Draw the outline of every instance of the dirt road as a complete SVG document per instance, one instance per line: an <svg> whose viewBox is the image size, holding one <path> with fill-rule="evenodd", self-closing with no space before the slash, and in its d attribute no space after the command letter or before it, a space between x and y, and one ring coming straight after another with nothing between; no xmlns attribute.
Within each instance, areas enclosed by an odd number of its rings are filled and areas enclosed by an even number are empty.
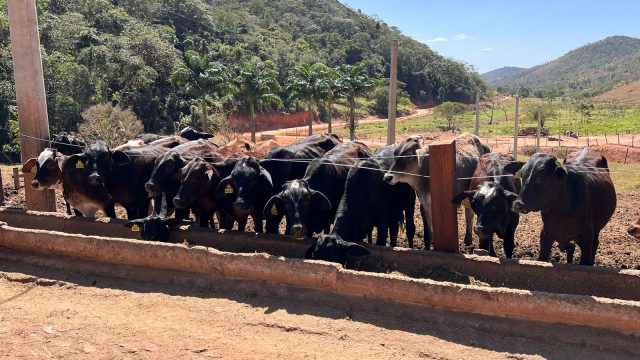
<svg viewBox="0 0 640 360"><path fill-rule="evenodd" d="M276 289L269 284L228 281L205 286L165 285L127 281L42 268L20 263L0 262L0 357L37 359L41 358L144 359L169 358L290 359L313 358L376 358L489 359L574 358L579 354L581 359L630 356L629 347L620 346L619 339L629 345L629 338L620 335L560 326L514 321L387 303L377 303L369 299L346 297L297 289Z"/></svg>

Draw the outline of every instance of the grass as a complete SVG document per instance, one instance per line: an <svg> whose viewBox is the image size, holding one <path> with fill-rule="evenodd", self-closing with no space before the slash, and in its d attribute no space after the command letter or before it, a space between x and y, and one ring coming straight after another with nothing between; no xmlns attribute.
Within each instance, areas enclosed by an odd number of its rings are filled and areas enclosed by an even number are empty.
<svg viewBox="0 0 640 360"><path fill-rule="evenodd" d="M640 165L635 164L631 165L627 165L614 163L610 163L609 165L611 172L611 177L616 189L616 192L622 194L637 193L640 189Z"/></svg>

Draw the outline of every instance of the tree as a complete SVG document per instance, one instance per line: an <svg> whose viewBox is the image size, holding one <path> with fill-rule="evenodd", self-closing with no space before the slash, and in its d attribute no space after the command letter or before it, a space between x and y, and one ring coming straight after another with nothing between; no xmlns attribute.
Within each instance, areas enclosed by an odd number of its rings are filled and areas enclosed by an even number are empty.
<svg viewBox="0 0 640 360"><path fill-rule="evenodd" d="M446 119L448 125L447 129L453 131L455 130L454 124L455 118L464 113L466 109L464 104L456 102L445 102L435 107L434 115Z"/></svg>
<svg viewBox="0 0 640 360"><path fill-rule="evenodd" d="M252 58L240 67L234 80L238 90L237 94L237 100L247 106L251 120L251 138L252 142L256 143L256 118L255 114L256 108L263 105L272 104L281 105L281 99L276 93L280 91L280 86L277 80L278 73L274 68L274 64L270 61L263 62L257 58Z"/></svg>
<svg viewBox="0 0 640 360"><path fill-rule="evenodd" d="M321 100L323 93L328 92L327 83L323 81L323 73L326 67L324 64L318 63L313 65L302 65L296 68L296 74L288 79L286 89L291 98L305 101L309 113L308 134L310 137L313 133L312 125L314 117L313 105Z"/></svg>
<svg viewBox="0 0 640 360"><path fill-rule="evenodd" d="M181 64L173 68L169 80L176 85L184 87L187 93L194 97L199 99L202 113L201 126L203 131L209 131L207 96L211 97L215 99L219 99L227 95L233 91L231 77L231 73L226 66L218 62L212 62L209 55L201 56L194 51L188 50L185 54L186 64Z"/></svg>
<svg viewBox="0 0 640 360"><path fill-rule="evenodd" d="M117 106L112 106L111 103L103 103L89 108L82 113L84 121L79 127L79 132L84 139L101 140L105 142L109 147L115 147L124 143L133 137L143 132L144 129L142 124L133 111L129 109L122 109Z"/></svg>
<svg viewBox="0 0 640 360"><path fill-rule="evenodd" d="M591 101L587 99L583 99L583 100L577 102L575 106L577 111L580 113L581 117L581 124L585 119L588 122L594 110L594 106L592 102Z"/></svg>
<svg viewBox="0 0 640 360"><path fill-rule="evenodd" d="M370 97L373 103L369 108L378 116L384 118L388 116L390 78L383 78L377 80L374 87L370 93ZM412 105L409 94L405 90L406 84L398 80L397 91L397 98L396 116L401 116L408 113L410 110ZM404 108L404 111L399 110Z"/></svg>
<svg viewBox="0 0 640 360"><path fill-rule="evenodd" d="M349 105L349 118L350 122L349 124L350 140L355 140L355 98L366 95L373 85L373 81L362 64L357 64L355 65L344 65L340 67L340 73L339 86L342 90L343 95L346 99Z"/></svg>
<svg viewBox="0 0 640 360"><path fill-rule="evenodd" d="M340 75L339 68L330 68L323 64L316 64L320 79L320 99L324 104L328 112L328 132L332 133L333 103L343 96L343 90L340 84Z"/></svg>

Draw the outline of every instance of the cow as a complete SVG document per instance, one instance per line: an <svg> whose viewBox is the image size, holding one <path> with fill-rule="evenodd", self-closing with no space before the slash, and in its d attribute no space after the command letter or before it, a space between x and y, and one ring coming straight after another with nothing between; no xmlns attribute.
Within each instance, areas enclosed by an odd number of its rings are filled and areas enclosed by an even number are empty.
<svg viewBox="0 0 640 360"><path fill-rule="evenodd" d="M104 142L98 141L87 148L84 153L75 155L78 159L78 166L83 168L84 173L88 179L90 185L97 187L103 187L116 203L120 204L126 209L128 219L139 219L148 216L149 200L144 187L147 180L150 176L156 160L170 150L159 146L147 146L135 148L125 151L111 151ZM161 200L156 198L156 204Z"/></svg>
<svg viewBox="0 0 640 360"><path fill-rule="evenodd" d="M362 143L355 141L338 145L326 153L323 157L315 159L310 163L302 179L289 181L284 184L281 192L271 198L265 205L263 213L266 218L274 222L283 214L286 218L286 233L299 238L323 231L328 233L344 191L345 182L350 169L360 158L369 158L372 154L368 147Z"/></svg>
<svg viewBox="0 0 640 360"><path fill-rule="evenodd" d="M158 139L144 144L151 146L170 148L174 148L185 143L189 142L189 140L180 136L173 135L171 136L165 136Z"/></svg>
<svg viewBox="0 0 640 360"><path fill-rule="evenodd" d="M139 232L142 239L152 241L166 242L169 241L171 229L174 229L185 223L185 219L175 218L171 218L167 216L167 203L165 198L162 198L161 203L161 208L159 214L155 212L144 218L127 221L124 226L131 229L134 232Z"/></svg>
<svg viewBox="0 0 640 360"><path fill-rule="evenodd" d="M163 139L167 139L165 143L169 143L182 140L182 143L189 141L193 141L201 139L208 139L213 137L214 135L210 133L206 132L200 132L188 126L178 132L174 135L169 136L150 133L145 133L135 136L134 140L141 140L145 144L152 144L156 145L161 144ZM180 144L180 143L170 146L166 147L174 147ZM181 140L177 140L178 137Z"/></svg>
<svg viewBox="0 0 640 360"><path fill-rule="evenodd" d="M238 160L235 164L229 176L222 179L216 188L215 192L215 196L218 201L231 203L230 212L230 216L236 221L240 222L245 222L248 216L251 216L254 222L254 231L258 233L263 233L263 209L266 202L274 194L272 179L268 171L261 166L258 160L252 157L246 157ZM267 223L267 232L277 233L277 224Z"/></svg>
<svg viewBox="0 0 640 360"><path fill-rule="evenodd" d="M188 126L183 129L179 131L176 135L180 136L188 140L193 141L201 139L209 139L215 136L211 133L198 131Z"/></svg>
<svg viewBox="0 0 640 360"><path fill-rule="evenodd" d="M218 147L206 140L201 140L191 141L173 148L156 159L151 174L143 187L151 198L164 195L169 206L168 213L171 214L173 210L173 199L177 192L180 185L180 172L182 168L190 160L198 157L210 162L222 161L223 157L217 152ZM188 217L188 208L185 215L184 211L177 217L184 218Z"/></svg>
<svg viewBox="0 0 640 360"><path fill-rule="evenodd" d="M398 145L394 152L395 158L391 166L384 176L384 180L392 185L401 182L409 184L414 190L426 214L425 228L429 228L425 237L425 249L429 251L431 243L431 200L429 182L429 166L428 148L423 147L423 139L421 135L409 137ZM481 156L490 152L489 146L484 145L476 135L464 133L454 138L456 146L456 177L462 180L456 182L455 187L457 194L469 189L470 183L470 178L475 170ZM464 240L464 245L471 245L472 238L473 212L469 206L465 203L466 230Z"/></svg>
<svg viewBox="0 0 640 360"><path fill-rule="evenodd" d="M606 158L599 152L590 150L589 147L585 147L584 149L575 151L568 153L563 161L563 164L583 164L588 167L595 167L599 168L604 169L608 172L608 162Z"/></svg>
<svg viewBox="0 0 640 360"><path fill-rule="evenodd" d="M504 167L516 161L512 156L499 153L490 153L482 156L473 174L470 189L457 195L451 202L459 205L465 200L470 201L471 208L478 217L473 229L479 239L479 247L487 251L490 256L496 256L493 244L493 235L495 234L503 240L504 253L507 258L512 258L515 242L515 232L519 222L519 214L510 210L521 188L520 180L504 171Z"/></svg>
<svg viewBox="0 0 640 360"><path fill-rule="evenodd" d="M226 158L233 156L235 157L252 156L252 143L245 140L241 138L237 138L221 146L218 150L219 153Z"/></svg>
<svg viewBox="0 0 640 360"><path fill-rule="evenodd" d="M56 149L59 153L68 156L83 152L86 147L85 141L73 133L60 132L51 139L51 148Z"/></svg>
<svg viewBox="0 0 640 360"><path fill-rule="evenodd" d="M554 155L537 153L532 156L526 164L518 162L505 166L505 171L512 173L520 172L522 179L522 188L512 207L513 211L524 213L540 211L543 222L540 238L540 251L538 259L542 261L548 261L553 243L557 241L561 250L567 252L567 262L573 262L573 250L572 241L580 247L581 251L580 265L594 265L595 257L599 243L599 233L611 218L616 208L616 195L614 186L608 172L604 169L588 166L582 163L569 163L562 166Z"/></svg>
<svg viewBox="0 0 640 360"><path fill-rule="evenodd" d="M640 216L638 216L638 218L631 222L627 230L627 233L631 236L639 240L640 240Z"/></svg>
<svg viewBox="0 0 640 360"><path fill-rule="evenodd" d="M172 201L177 209L181 209L190 208L197 218L201 227L210 227L214 229L213 216L216 211L220 211L220 228L231 229L233 225L232 208L231 209L232 201L221 201L216 198L215 191L220 181L230 175L236 163L240 159L236 158L231 158L215 163L211 163L201 158L196 157L188 162L181 170L180 178L182 179L178 190ZM246 225L246 218L239 222L239 230L243 231Z"/></svg>
<svg viewBox="0 0 640 360"><path fill-rule="evenodd" d="M316 243L307 249L305 255L305 259L320 260L342 264L344 266L350 257L358 257L370 255L371 253L368 249L360 244L345 241L334 236L324 235L317 239Z"/></svg>
<svg viewBox="0 0 640 360"><path fill-rule="evenodd" d="M259 159L264 159L267 153L272 149L278 146L279 146L276 140L272 139L267 140L258 142L253 146L251 151L251 155Z"/></svg>
<svg viewBox="0 0 640 360"><path fill-rule="evenodd" d="M331 235L338 239L350 242L361 242L365 236L371 237L371 233L374 225L377 229L377 245L386 246L387 233L389 233L390 245L395 247L399 230L399 224L405 219L407 224L407 240L412 248L415 231L413 220L415 201L415 195L409 185L400 183L395 185L390 185L386 183L381 175L387 170L392 161L396 144L380 148L373 157L359 161L348 171L344 193L338 205Z"/></svg>

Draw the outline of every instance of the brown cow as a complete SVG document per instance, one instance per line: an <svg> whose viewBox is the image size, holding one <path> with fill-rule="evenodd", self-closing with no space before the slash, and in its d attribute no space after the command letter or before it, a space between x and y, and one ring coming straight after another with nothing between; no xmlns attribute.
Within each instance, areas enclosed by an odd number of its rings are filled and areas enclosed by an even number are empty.
<svg viewBox="0 0 640 360"><path fill-rule="evenodd" d="M637 239L640 240L640 216L638 216L638 218L630 223L630 225L628 229L627 230L628 234Z"/></svg>

